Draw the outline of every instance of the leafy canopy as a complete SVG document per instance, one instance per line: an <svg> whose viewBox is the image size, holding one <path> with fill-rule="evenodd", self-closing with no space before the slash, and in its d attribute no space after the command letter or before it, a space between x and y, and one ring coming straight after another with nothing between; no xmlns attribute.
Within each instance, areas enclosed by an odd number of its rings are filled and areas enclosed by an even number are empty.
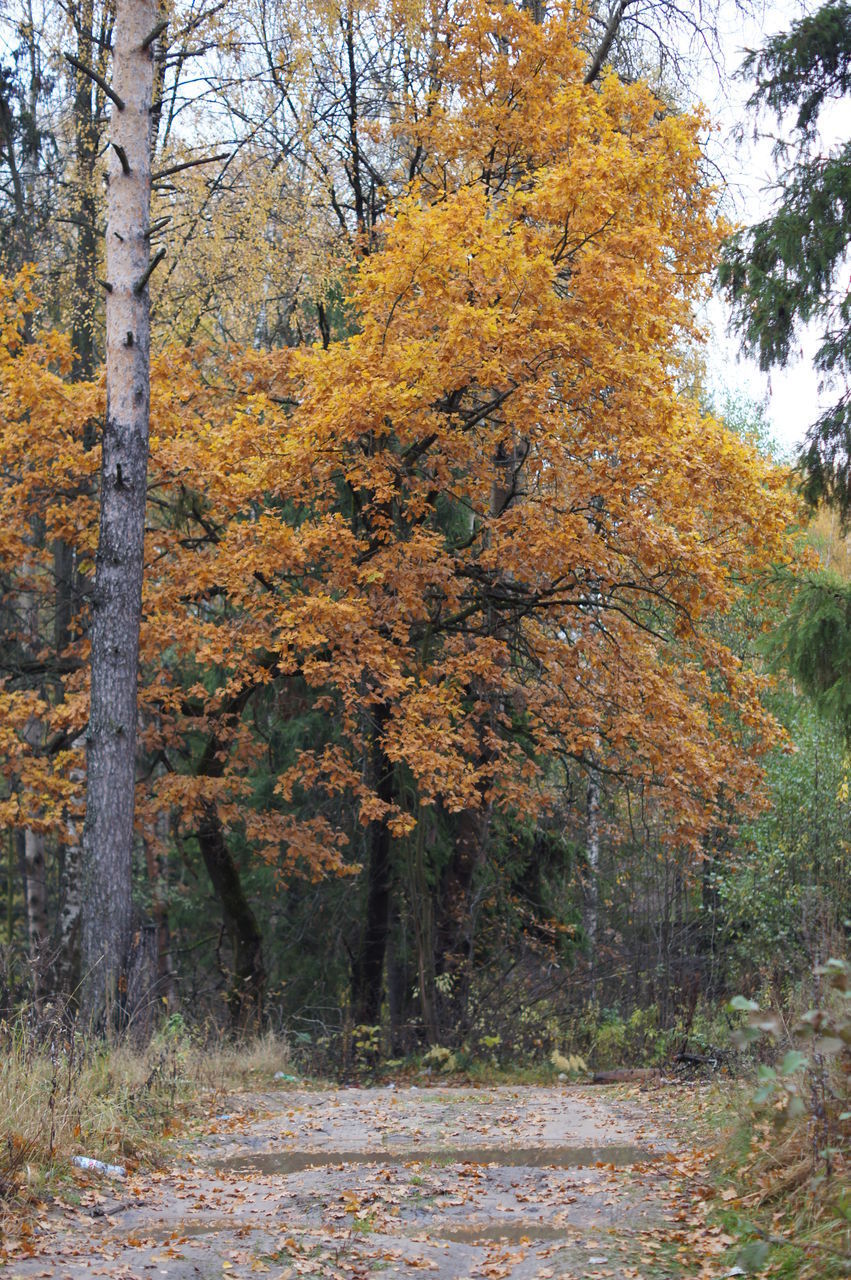
<svg viewBox="0 0 851 1280"><path fill-rule="evenodd" d="M474 1L440 10L428 104L402 102L387 129L415 139L419 165L346 277L351 333L321 346L274 352L166 349L153 364L150 505L142 646L142 747L150 761L139 822L167 813L175 829L192 832L207 805L281 870L339 871L360 830L382 824L396 840L412 834L423 806L454 812L487 807L533 816L546 804L556 761L588 759L664 795L673 838L694 844L717 817L718 785L747 802L759 775L756 757L776 736L757 678L712 632L711 621L774 561L786 558L790 504L783 475L681 393L681 352L697 335L692 309L704 293L720 237L701 167L701 119L671 114L644 83L585 85L579 26L568 6L553 6L542 26L517 9ZM8 285L0 298L5 339L0 354L3 561L11 594L51 600L54 538L76 545L83 574L94 539L90 477L97 459L81 447L84 424L104 409L101 386L66 382L67 349L56 334L22 345L19 317L33 301ZM86 711L85 626L36 689L27 679L40 657L28 653L0 696L8 802L0 813L15 824L29 794L60 836ZM285 716L297 690L329 726L283 761L272 756L263 705ZM26 744L33 719L66 745L63 760ZM270 766L279 772L275 788L254 785Z"/></svg>

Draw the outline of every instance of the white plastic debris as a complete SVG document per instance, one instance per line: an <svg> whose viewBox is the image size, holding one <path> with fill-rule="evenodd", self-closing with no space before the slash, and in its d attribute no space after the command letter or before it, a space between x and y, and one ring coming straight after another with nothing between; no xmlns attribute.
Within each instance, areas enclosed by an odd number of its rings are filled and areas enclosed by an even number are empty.
<svg viewBox="0 0 851 1280"><path fill-rule="evenodd" d="M72 1165L87 1171L96 1172L112 1178L124 1178L127 1170L122 1166L109 1164L93 1158L82 1156L73 1156Z"/></svg>
<svg viewBox="0 0 851 1280"><path fill-rule="evenodd" d="M587 1259L588 1264L593 1265L604 1264L608 1262L607 1256L592 1256Z"/></svg>
<svg viewBox="0 0 851 1280"><path fill-rule="evenodd" d="M739 1266L735 1266L725 1273L724 1272L725 1277L739 1277L746 1276L747 1272Z"/></svg>

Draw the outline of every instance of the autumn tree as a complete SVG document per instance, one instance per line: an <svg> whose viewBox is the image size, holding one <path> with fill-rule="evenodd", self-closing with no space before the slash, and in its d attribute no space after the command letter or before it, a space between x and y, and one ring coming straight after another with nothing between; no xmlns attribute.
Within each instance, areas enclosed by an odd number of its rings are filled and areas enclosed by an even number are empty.
<svg viewBox="0 0 851 1280"><path fill-rule="evenodd" d="M599 90L588 86L577 27L559 11L540 27L520 12L469 8L446 15L445 52L428 116L402 117L395 127L418 142L419 168L351 279L347 302L357 333L253 372L254 398L232 427L222 422L217 461L196 511L187 577L216 598L194 652L234 672L225 690L270 682L269 653L282 677L306 679L337 728L321 749L307 747L281 779L279 814L251 827L309 862L344 838L365 869L364 923L351 945L355 1017L372 1018L380 1005L390 908L404 862L421 843L432 812L481 814L491 806L527 813L547 802L547 761L556 757L645 777L667 793L677 838L690 842L711 818L719 767L743 796L754 785L755 765L731 741L724 706L740 704L755 746L773 732L758 703L758 683L698 624L784 546L782 485L751 451L677 394L675 351L692 329L690 303L699 295L715 243L694 121L664 113L648 88L607 77ZM451 979L470 954L450 957L468 923L466 894L481 868L479 851L463 874L439 943L433 925L424 949L425 985L434 982L436 944ZM333 830L319 801L307 823L286 814L321 794L344 797L354 819ZM266 495L250 521L220 521L212 512L238 510L241 495ZM434 864L425 876L441 911L454 891ZM162 782L162 794L178 795L177 777Z"/></svg>
<svg viewBox="0 0 851 1280"><path fill-rule="evenodd" d="M280 886L361 870L344 923L351 1018L374 1023L383 1008L394 920L416 940L396 983L430 1037L446 1034L448 1016L467 1015L484 894L495 860L486 833L557 821L565 784L591 769L654 795L678 847L696 849L717 815L718 779L745 806L759 776L757 756L775 732L759 701L760 683L706 625L771 559L785 556L785 480L680 392L680 349L697 337L693 316L720 236L701 168L701 120L669 112L646 84L588 75L587 30L566 6L549 6L543 23L521 8L473 3L438 9L424 26L417 6L399 6L375 47L356 24L327 29L328 61L352 47L367 82L379 49L387 59L366 113L360 79L354 132L362 162L361 222L351 166L351 103L335 78L314 95L335 130L328 166L303 187L305 222L320 229L300 313L317 342L298 347L298 310L287 309L293 345L269 351L220 342L232 319L243 337L263 281L247 274L246 306L185 304L192 346L163 348L152 361L150 470L140 646L139 838L156 856L206 867L232 948L226 983L234 1022L252 1022L261 1012L269 949L243 875L264 862ZM51 538L61 531L85 566L94 546L90 476L98 458L82 449L82 424L103 412L102 392L92 383L68 383L68 343L45 331L28 350L19 340L25 284L7 292L3 361L3 507L11 529L39 510ZM43 826L60 839L87 712L85 617L61 673L63 700L37 695L20 673L3 688L5 815L18 825L29 797L39 796ZM203 282L186 261L163 286L170 306ZM303 158L322 156L322 112L292 142ZM9 581L23 586L20 536L3 546ZM41 553L30 559L33 588L44 594L54 571ZM37 712L53 752L24 742L26 720ZM218 200L200 165L173 176ZM311 62L288 63L281 95L303 74L306 101ZM190 208L177 189L158 196L179 221ZM113 149L110 199L127 175ZM21 456L34 422L44 422L37 449Z"/></svg>

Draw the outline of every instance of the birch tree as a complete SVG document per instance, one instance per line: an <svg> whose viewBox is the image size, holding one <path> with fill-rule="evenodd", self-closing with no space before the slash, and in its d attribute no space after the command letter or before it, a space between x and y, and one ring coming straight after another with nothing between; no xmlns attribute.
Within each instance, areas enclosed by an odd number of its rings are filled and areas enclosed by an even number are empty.
<svg viewBox="0 0 851 1280"><path fill-rule="evenodd" d="M106 258L106 361L107 407L103 438L99 538L95 569L91 661L91 707L88 733L86 816L84 835L84 894L83 955L86 1012L98 1026L121 1007L131 935L131 859L133 838L138 657L146 499L150 386L150 313L148 283L155 260L150 260L151 116L154 69L152 46L157 35L157 0L118 0L115 19L111 125Z"/></svg>

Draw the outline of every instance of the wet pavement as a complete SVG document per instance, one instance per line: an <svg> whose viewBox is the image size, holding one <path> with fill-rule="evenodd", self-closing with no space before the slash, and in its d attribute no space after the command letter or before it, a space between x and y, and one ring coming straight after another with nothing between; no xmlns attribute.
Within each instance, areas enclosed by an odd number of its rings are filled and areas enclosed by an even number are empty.
<svg viewBox="0 0 851 1280"><path fill-rule="evenodd" d="M408 1277L427 1272L438 1280L530 1280L555 1276L620 1280L642 1274L633 1266L641 1234L664 1220L667 1210L661 1194L670 1146L649 1126L639 1107L596 1088L552 1087L350 1089L277 1092L231 1100L229 1112L210 1119L201 1138L176 1153L173 1168L113 1185L81 1173L74 1179L82 1204L57 1205L34 1244L34 1257L9 1263L9 1276L83 1280L93 1275L132 1280L161 1275L180 1280L267 1275L283 1280L308 1275L351 1280L377 1275Z"/></svg>

